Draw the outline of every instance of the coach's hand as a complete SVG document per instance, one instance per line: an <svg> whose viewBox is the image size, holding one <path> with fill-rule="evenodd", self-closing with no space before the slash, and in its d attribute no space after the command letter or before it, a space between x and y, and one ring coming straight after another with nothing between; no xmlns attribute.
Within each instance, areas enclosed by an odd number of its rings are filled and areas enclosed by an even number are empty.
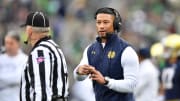
<svg viewBox="0 0 180 101"><path fill-rule="evenodd" d="M95 68L89 65L82 65L80 66L79 66L77 70L77 74L82 75L88 75L92 72L91 71L95 70Z"/></svg>
<svg viewBox="0 0 180 101"><path fill-rule="evenodd" d="M95 81L99 83L100 84L104 85L106 82L106 81L103 75L98 71L94 69L95 70L91 71L91 73L90 78Z"/></svg>

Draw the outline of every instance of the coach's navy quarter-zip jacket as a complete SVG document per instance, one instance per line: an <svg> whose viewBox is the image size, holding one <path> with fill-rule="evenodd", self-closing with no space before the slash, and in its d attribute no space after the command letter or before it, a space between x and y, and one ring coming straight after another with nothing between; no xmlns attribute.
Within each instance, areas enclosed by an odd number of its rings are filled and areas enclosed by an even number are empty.
<svg viewBox="0 0 180 101"><path fill-rule="evenodd" d="M117 34L111 34L113 35L109 36L106 44L104 48L101 43L100 38L97 38L97 41L91 45L88 49L87 53L89 64L90 65L94 66L97 70L101 72L103 76L106 76L117 80L124 79L123 73L123 69L121 65L121 55L125 48L129 46L130 45L123 40L119 38L118 38ZM122 93L114 91L103 85L98 84L96 81L93 81L93 85L95 93L96 101L127 101L129 95L127 94L129 93Z"/></svg>

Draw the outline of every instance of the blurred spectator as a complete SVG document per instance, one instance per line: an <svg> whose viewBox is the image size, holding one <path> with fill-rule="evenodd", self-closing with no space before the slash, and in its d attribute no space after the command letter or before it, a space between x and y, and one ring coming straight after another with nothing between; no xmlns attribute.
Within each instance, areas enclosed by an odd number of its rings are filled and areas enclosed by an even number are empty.
<svg viewBox="0 0 180 101"><path fill-rule="evenodd" d="M82 40L81 35L82 32L86 33L88 31L84 25L90 24L93 18L93 14L96 9L100 7L104 7L106 6L113 7L117 8L120 12L123 18L123 24L126 30L122 33L122 37L129 41L132 45L138 48L145 45L149 45L156 41L158 41L162 38L160 32L164 32L168 34L171 32L180 32L179 21L180 21L179 12L178 13L179 6L176 6L180 3L179 0L141 0L137 2L130 0L105 0L102 2L95 0L36 0L0 0L0 40L5 34L5 33L15 25L19 25L25 18L29 11L38 10L46 12L50 15L52 30L53 38L58 42L65 45L66 47L62 49L66 51L65 55L66 55L69 61L67 62L71 63L75 66L80 58L80 56L74 59L70 58L76 56L73 51L77 49L76 44L71 44L76 42L76 40ZM90 43L92 40L88 43L84 44L80 44L80 47L83 48ZM59 42L58 38L62 38L62 42ZM81 53L83 49L81 49L77 54ZM91 26L87 26L90 27L93 29ZM67 51L66 46L68 49ZM76 36L76 38L73 37ZM18 28L13 28L16 29Z"/></svg>
<svg viewBox="0 0 180 101"><path fill-rule="evenodd" d="M94 88L93 90L92 80L88 78L83 81L76 81L72 89L72 93L71 91L72 94L72 98L71 101L95 101Z"/></svg>
<svg viewBox="0 0 180 101"><path fill-rule="evenodd" d="M179 87L180 83L180 49L178 52L177 62L177 66L175 70L174 79L173 81L175 90L176 98L178 100L180 100L180 85Z"/></svg>
<svg viewBox="0 0 180 101"><path fill-rule="evenodd" d="M138 53L139 57L140 65L140 70L139 75L138 82L137 86L135 90L135 97L136 101L157 101L159 85L158 81L159 82L158 78L159 74L158 69L153 65L155 64L152 64L150 57L150 53L148 48L143 48L141 49L140 49Z"/></svg>
<svg viewBox="0 0 180 101"><path fill-rule="evenodd" d="M20 48L20 38L16 32L14 31L10 31L5 37L5 53L1 55L0 56L0 90L0 101L19 101L19 96L20 82L21 72L23 69L23 67L27 59L27 57L22 51Z"/></svg>
<svg viewBox="0 0 180 101"><path fill-rule="evenodd" d="M165 49L166 49L165 52L167 55L165 56L166 60L166 67L163 69L162 74L162 82L164 90L165 96L165 101L180 101L180 85L179 87L180 83L180 69L179 69L180 67L179 62L180 64L179 55L179 47L175 47L171 48L166 46ZM178 43L179 44L180 46L180 43Z"/></svg>

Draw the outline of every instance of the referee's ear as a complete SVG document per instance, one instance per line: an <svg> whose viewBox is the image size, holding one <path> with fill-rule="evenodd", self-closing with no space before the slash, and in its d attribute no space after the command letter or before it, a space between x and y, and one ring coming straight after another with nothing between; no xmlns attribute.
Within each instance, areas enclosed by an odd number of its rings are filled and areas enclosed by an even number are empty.
<svg viewBox="0 0 180 101"><path fill-rule="evenodd" d="M27 33L29 37L30 36L32 35L32 27L31 26L27 26L26 29L26 35Z"/></svg>

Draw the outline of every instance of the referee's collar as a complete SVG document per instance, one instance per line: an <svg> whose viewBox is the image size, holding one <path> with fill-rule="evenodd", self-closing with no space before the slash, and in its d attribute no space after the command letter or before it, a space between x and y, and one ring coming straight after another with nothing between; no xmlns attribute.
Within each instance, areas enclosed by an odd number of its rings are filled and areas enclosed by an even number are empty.
<svg viewBox="0 0 180 101"><path fill-rule="evenodd" d="M40 42L49 40L50 39L52 38L50 36L46 36L37 41L32 49L32 50L38 46Z"/></svg>

